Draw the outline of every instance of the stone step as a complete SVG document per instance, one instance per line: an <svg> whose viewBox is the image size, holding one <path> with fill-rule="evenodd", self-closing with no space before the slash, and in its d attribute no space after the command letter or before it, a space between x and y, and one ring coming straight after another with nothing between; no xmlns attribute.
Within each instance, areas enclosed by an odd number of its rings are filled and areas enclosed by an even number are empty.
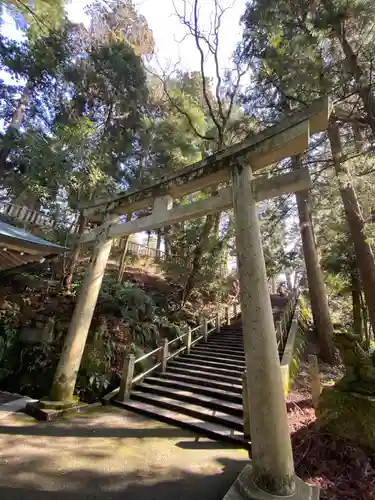
<svg viewBox="0 0 375 500"><path fill-rule="evenodd" d="M234 416L220 411L184 401L180 401L171 397L136 390L131 392L131 399L144 402L145 403L195 417L202 420L220 424L226 427L242 432L243 430L243 421L241 417Z"/></svg>
<svg viewBox="0 0 375 500"><path fill-rule="evenodd" d="M243 347L241 346L233 346L227 343L209 342L208 343L204 345L209 348L214 348L227 351L231 353L243 356L245 352Z"/></svg>
<svg viewBox="0 0 375 500"><path fill-rule="evenodd" d="M243 412L242 403L237 403L224 399L225 395L220 398L221 394L217 394L216 390L213 397L205 394L200 394L193 390L192 391L168 387L145 382L136 387L137 391L142 391L150 393L158 394L180 400L195 404L223 412L228 414L235 415L242 418Z"/></svg>
<svg viewBox="0 0 375 500"><path fill-rule="evenodd" d="M173 366L174 367L188 368L191 369L207 371L220 374L236 377L242 377L243 370L239 368L235 369L230 369L218 366L216 367L211 366L204 363L192 362L192 360L187 358L181 359L183 358L178 358L177 360L168 362L168 368Z"/></svg>
<svg viewBox="0 0 375 500"><path fill-rule="evenodd" d="M205 386L195 381L187 381L186 378L182 380L180 379L169 379L162 377L148 377L144 380L147 384L160 385L181 390L187 390L195 393L196 394L201 394L219 398L223 398L223 400L233 402L242 405L242 393L236 392L218 387Z"/></svg>
<svg viewBox="0 0 375 500"><path fill-rule="evenodd" d="M232 359L233 361L237 360L238 361L245 361L245 356L243 355L234 354L230 352L223 348L206 347L202 345L197 345L195 346L194 346L191 352L205 354L205 355L214 356L218 358L222 357L228 359Z"/></svg>
<svg viewBox="0 0 375 500"><path fill-rule="evenodd" d="M230 351L244 353L244 347L243 343L237 343L222 341L218 339L213 339L211 340L210 340L206 343L198 344L204 346L205 346L222 348L230 350Z"/></svg>
<svg viewBox="0 0 375 500"><path fill-rule="evenodd" d="M225 343L223 342L228 342L231 344L243 345L243 337L239 338L230 337L226 337L219 335L215 335L213 336L209 336L208 339L209 342L213 341L218 342Z"/></svg>
<svg viewBox="0 0 375 500"><path fill-rule="evenodd" d="M237 330L229 329L225 329L227 330L221 329L220 332L218 332L216 331L211 333L210 336L214 337L215 336L221 336L237 338L243 338L243 330L235 331Z"/></svg>
<svg viewBox="0 0 375 500"><path fill-rule="evenodd" d="M189 359L194 360L194 362L203 362L207 365L215 366L230 367L234 367L245 371L245 362L228 358L222 357L214 357L211 355L209 355L192 351L190 355L185 354L181 355L178 359L184 359L188 358Z"/></svg>
<svg viewBox="0 0 375 500"><path fill-rule="evenodd" d="M173 373L177 373L189 376L196 377L201 377L210 380L216 380L222 382L226 382L241 385L242 383L242 378L240 374L234 377L212 371L208 369L205 370L204 366L202 365L199 370L192 368L188 366L185 367L171 366L167 369L167 374Z"/></svg>
<svg viewBox="0 0 375 500"><path fill-rule="evenodd" d="M212 380L196 376L192 374L189 375L176 373L166 372L168 373L160 374L161 377L176 380L190 382L196 384L201 384L206 386L213 387L237 393L242 395L242 384L236 384L214 380Z"/></svg>
<svg viewBox="0 0 375 500"><path fill-rule="evenodd" d="M249 443L245 442L242 433L216 423L204 421L198 418L187 415L174 411L163 408L159 408L143 402L130 399L124 402L114 401L116 405L135 412L152 417L176 426L186 428L215 440L224 441L231 443L241 448L250 449Z"/></svg>
<svg viewBox="0 0 375 500"><path fill-rule="evenodd" d="M220 332L231 331L238 333L240 333L243 331L243 327L242 322L238 322L235 324L233 323L229 325L225 324L221 324L220 328Z"/></svg>

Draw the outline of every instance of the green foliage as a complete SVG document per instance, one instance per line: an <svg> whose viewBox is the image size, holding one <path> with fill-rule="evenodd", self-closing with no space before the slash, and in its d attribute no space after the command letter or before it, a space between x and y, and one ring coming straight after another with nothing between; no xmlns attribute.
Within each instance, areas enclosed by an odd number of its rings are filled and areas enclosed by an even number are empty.
<svg viewBox="0 0 375 500"><path fill-rule="evenodd" d="M56 345L44 343L32 345L22 343L19 339L19 332L17 314L15 311L8 311L2 315L0 327L0 387L12 392L16 392L34 397L41 397L47 393L51 386L55 367L56 367L58 349Z"/></svg>
<svg viewBox="0 0 375 500"><path fill-rule="evenodd" d="M14 326L15 317L15 313L7 315L2 315L1 319L0 336L0 370L3 376L5 375L7 370L7 366L10 361L18 335L17 329Z"/></svg>

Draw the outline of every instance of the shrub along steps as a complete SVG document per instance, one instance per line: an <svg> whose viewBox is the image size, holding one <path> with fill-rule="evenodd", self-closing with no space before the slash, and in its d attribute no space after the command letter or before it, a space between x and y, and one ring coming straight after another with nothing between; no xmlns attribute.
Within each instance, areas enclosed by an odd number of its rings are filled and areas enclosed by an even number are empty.
<svg viewBox="0 0 375 500"><path fill-rule="evenodd" d="M234 324L222 326L220 332L212 333L206 343L202 340L193 346L190 354L183 354L167 363L166 373L155 372L132 390L130 398L125 401L112 401L116 405L166 422L181 427L190 429L197 433L213 439L230 442L236 446L247 448L251 447L243 436L242 379L245 366L242 325L238 319Z"/></svg>

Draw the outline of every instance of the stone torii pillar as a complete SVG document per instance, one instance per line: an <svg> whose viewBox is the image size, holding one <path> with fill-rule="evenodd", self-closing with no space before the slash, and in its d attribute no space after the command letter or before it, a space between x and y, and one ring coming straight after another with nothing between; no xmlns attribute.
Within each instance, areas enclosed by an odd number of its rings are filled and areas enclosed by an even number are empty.
<svg viewBox="0 0 375 500"><path fill-rule="evenodd" d="M77 375L85 346L91 322L113 242L113 238L108 238L107 231L108 224L117 220L117 216L109 213L97 237L90 262L81 288L60 357L49 396L38 403L40 407L46 409L63 409L71 407L77 404L77 398L73 397Z"/></svg>
<svg viewBox="0 0 375 500"><path fill-rule="evenodd" d="M256 202L252 188L253 175L251 166L238 161L232 171L233 204L235 219L237 258L240 286L241 310L243 326L247 378L250 407L251 454L252 462L244 470L236 482L242 496L236 497L231 490L225 498L229 500L240 498L259 500L289 498L304 500L318 498L319 490L308 485L295 476L291 443L288 426L287 413L282 382L279 358L261 238Z"/></svg>

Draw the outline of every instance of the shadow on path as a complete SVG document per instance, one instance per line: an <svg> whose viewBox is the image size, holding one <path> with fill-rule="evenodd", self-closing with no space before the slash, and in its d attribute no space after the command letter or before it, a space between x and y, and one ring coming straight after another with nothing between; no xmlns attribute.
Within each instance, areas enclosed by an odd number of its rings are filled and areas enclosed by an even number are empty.
<svg viewBox="0 0 375 500"><path fill-rule="evenodd" d="M221 500L239 473L246 464L245 460L236 460L225 458L218 458L217 462L222 465L221 472L216 474L194 474L175 468L170 470L169 477L165 478L165 470L158 481L158 470L152 472L152 477L148 478L141 473L134 472L125 474L93 474L92 471L84 470L75 471L67 474L67 484L57 491L46 491L22 486L12 477L12 487L0 486L0 498L6 500L58 500L171 500ZM32 460L32 470L28 471L22 466L22 474L33 473L36 465Z"/></svg>

